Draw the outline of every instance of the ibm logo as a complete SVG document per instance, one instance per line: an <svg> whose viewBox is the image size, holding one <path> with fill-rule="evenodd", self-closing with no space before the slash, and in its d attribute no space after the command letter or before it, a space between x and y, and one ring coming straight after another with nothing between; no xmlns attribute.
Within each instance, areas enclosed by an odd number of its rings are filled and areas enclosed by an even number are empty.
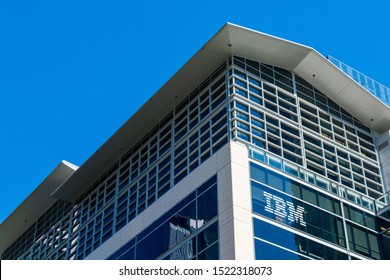
<svg viewBox="0 0 390 280"><path fill-rule="evenodd" d="M300 206L295 207L293 203L285 200L279 197L263 191L263 193L266 199L265 211L272 213L279 217L283 218L287 218L289 222L294 222L306 227L306 223L303 216L304 212L305 212L304 207Z"/></svg>

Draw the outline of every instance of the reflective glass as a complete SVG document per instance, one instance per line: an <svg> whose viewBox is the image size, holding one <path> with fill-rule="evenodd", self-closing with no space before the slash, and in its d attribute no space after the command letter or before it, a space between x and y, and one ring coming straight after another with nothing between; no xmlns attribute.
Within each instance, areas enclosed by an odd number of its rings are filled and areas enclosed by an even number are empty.
<svg viewBox="0 0 390 280"><path fill-rule="evenodd" d="M207 222L217 216L217 187L216 183L217 177L213 176L209 180L164 214L157 220L109 257L109 259L133 259L148 260L157 258L172 250L164 259L191 259L196 258L197 252L204 250L201 254L200 258L218 258L218 221L214 222L212 225L208 226ZM198 231L204 226L206 227L204 231Z"/></svg>
<svg viewBox="0 0 390 280"><path fill-rule="evenodd" d="M370 257L376 259L382 259L382 254L380 250L380 239L379 235L373 233L357 225L347 222L347 229L350 248L353 251L362 255Z"/></svg>
<svg viewBox="0 0 390 280"><path fill-rule="evenodd" d="M255 242L255 256L256 260L300 260L307 259L307 258L288 251L275 246L256 239Z"/></svg>
<svg viewBox="0 0 390 280"><path fill-rule="evenodd" d="M217 197L217 188L215 187L210 189L199 197L197 201L198 207L198 223L205 223L207 222L218 214Z"/></svg>
<svg viewBox="0 0 390 280"><path fill-rule="evenodd" d="M341 218L337 217L318 208L276 191L264 185L252 181L252 188L253 210L256 213L310 234L341 246L345 246L345 239L342 222Z"/></svg>
<svg viewBox="0 0 390 280"><path fill-rule="evenodd" d="M176 219L177 224L175 225L171 225L171 227L176 227L177 229L177 233L176 242L178 242L183 239L198 228L196 214L196 205L195 201L188 205L183 209L176 215Z"/></svg>
<svg viewBox="0 0 390 280"><path fill-rule="evenodd" d="M306 259L306 258L287 251L285 250L287 249L297 253L299 253L315 259L348 259L347 254L341 252L319 243L288 231L255 218L253 219L254 225L254 236L262 239L282 247L286 249L284 249L279 248L274 245L268 244L261 240L255 239L255 245L256 259L266 259L279 260L283 259L287 260L294 259Z"/></svg>
<svg viewBox="0 0 390 280"><path fill-rule="evenodd" d="M201 251L209 246L218 240L218 223L216 222L197 235L198 247L198 251Z"/></svg>
<svg viewBox="0 0 390 280"><path fill-rule="evenodd" d="M218 260L219 258L219 246L218 242L216 243L202 252L198 254L198 260Z"/></svg>
<svg viewBox="0 0 390 280"><path fill-rule="evenodd" d="M117 258L117 260L135 260L135 247L132 248Z"/></svg>
<svg viewBox="0 0 390 280"><path fill-rule="evenodd" d="M177 223L175 218L171 218L168 223L164 223L151 234L141 241L137 243L136 259L141 260L149 260L154 259L158 256L166 251L171 247L176 244L176 231L179 230L175 226Z"/></svg>
<svg viewBox="0 0 390 280"><path fill-rule="evenodd" d="M168 255L166 259L173 260L191 260L196 254L196 242L195 237L191 239L186 241L181 244L176 248Z"/></svg>

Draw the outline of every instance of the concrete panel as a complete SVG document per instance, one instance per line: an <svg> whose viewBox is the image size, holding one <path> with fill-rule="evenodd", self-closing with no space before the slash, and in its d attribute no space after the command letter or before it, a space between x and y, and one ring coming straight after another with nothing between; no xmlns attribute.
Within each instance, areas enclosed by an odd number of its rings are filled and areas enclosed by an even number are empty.
<svg viewBox="0 0 390 280"><path fill-rule="evenodd" d="M231 144L232 186L233 212L234 220L234 231L235 259L240 260L254 260L253 228L251 216L251 212L252 208L251 203L251 194L249 170L249 160L247 147L239 143L233 142Z"/></svg>

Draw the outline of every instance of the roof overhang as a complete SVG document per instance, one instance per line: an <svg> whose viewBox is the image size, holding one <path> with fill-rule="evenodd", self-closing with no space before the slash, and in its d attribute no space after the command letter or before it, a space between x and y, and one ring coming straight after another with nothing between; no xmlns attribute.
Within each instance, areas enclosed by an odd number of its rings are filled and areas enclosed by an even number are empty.
<svg viewBox="0 0 390 280"><path fill-rule="evenodd" d="M318 89L327 96L338 104L368 127L382 134L390 129L390 108L376 97L351 78L331 62L316 51L312 50L305 59L300 62L294 69L295 72Z"/></svg>
<svg viewBox="0 0 390 280"><path fill-rule="evenodd" d="M0 254L7 248L24 232L43 214L58 200L50 197L50 194L61 184L72 175L77 168L78 167L66 161L62 161L44 180L0 225Z"/></svg>
<svg viewBox="0 0 390 280"><path fill-rule="evenodd" d="M156 120L160 120L172 111L193 90L232 54L274 65L294 71L336 102L369 127L381 133L390 129L390 109L353 80L324 57L312 48L232 24L227 23L173 76L113 135L63 184L51 194L56 198L73 201L83 192L102 174L156 125Z"/></svg>

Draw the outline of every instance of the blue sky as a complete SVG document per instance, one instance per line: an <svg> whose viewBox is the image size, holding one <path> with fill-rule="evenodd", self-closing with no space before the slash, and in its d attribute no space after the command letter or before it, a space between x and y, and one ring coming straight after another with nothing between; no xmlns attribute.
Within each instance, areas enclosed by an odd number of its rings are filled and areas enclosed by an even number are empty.
<svg viewBox="0 0 390 280"><path fill-rule="evenodd" d="M386 0L365 2L359 1L191 1L73 1L22 1L1 1L0 9L0 221L4 220L64 158L79 166L96 150L227 21L313 47L324 55L331 55L385 85L390 86L390 77L388 69L390 62L390 43L388 14L390 2Z"/></svg>

